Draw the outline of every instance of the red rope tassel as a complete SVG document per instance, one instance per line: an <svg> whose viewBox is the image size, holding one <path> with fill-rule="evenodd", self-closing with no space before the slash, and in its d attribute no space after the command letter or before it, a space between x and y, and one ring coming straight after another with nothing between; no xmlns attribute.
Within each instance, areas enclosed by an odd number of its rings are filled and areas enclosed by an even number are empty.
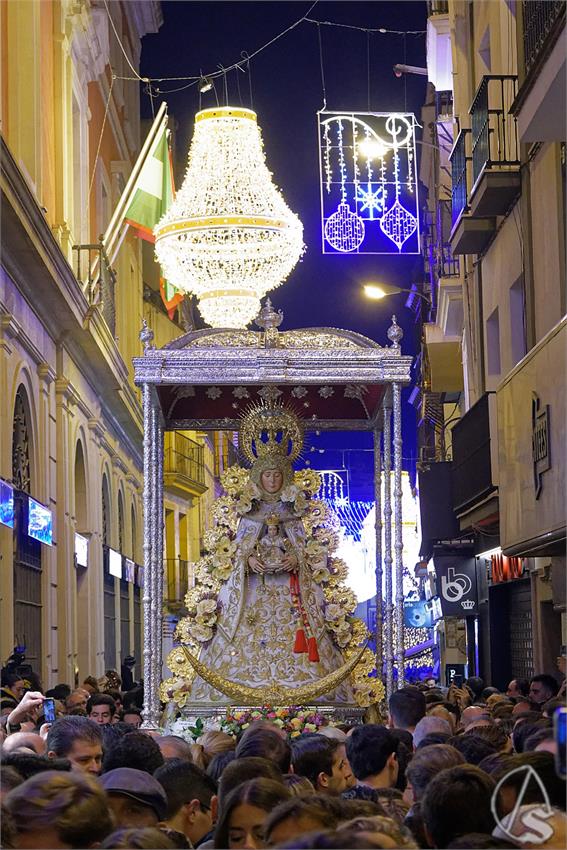
<svg viewBox="0 0 567 850"><path fill-rule="evenodd" d="M314 636L313 636L308 639L308 658L310 662L319 662L320 659L318 651L316 640Z"/></svg>
<svg viewBox="0 0 567 850"><path fill-rule="evenodd" d="M295 642L293 650L294 653L304 653L308 652L308 642L306 638L305 632L303 628L299 628L296 633Z"/></svg>

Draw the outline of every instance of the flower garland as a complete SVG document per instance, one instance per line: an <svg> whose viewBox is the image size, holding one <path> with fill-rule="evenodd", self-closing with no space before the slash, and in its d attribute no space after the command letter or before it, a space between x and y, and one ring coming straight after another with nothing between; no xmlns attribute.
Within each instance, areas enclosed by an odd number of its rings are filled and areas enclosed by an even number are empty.
<svg viewBox="0 0 567 850"><path fill-rule="evenodd" d="M355 594L345 584L349 568L343 560L333 556L339 541L339 520L326 503L312 498L321 488L321 478L317 472L308 468L295 472L293 482L281 491L280 500L289 505L294 514L301 519L306 533L304 550L305 562L310 569L313 581L322 587L325 602L324 611L325 624L342 654L348 659L369 636L363 620L352 616L357 604ZM175 638L196 653L213 638L220 611L218 597L221 586L230 577L237 549L235 537L239 519L249 513L261 496L259 488L250 479L248 470L234 465L222 474L220 480L226 494L215 501L212 510L215 525L205 533L203 543L206 555L192 565L196 584L186 593L185 602L188 613L178 624ZM384 698L384 687L379 678L369 676L375 669L374 655L368 648L351 676L354 695L359 706L366 707ZM185 703L194 672L188 676L183 662L178 661L179 654L174 650L168 658L168 665L174 676L162 684L162 696L174 700L180 706Z"/></svg>
<svg viewBox="0 0 567 850"><path fill-rule="evenodd" d="M229 709L225 720L221 721L221 729L229 734L237 736L257 720L262 719L270 721L277 727L283 730L289 738L293 739L298 737L302 734L312 733L325 726L333 725L328 718L314 709L306 709L296 706L283 707L266 705L256 709Z"/></svg>

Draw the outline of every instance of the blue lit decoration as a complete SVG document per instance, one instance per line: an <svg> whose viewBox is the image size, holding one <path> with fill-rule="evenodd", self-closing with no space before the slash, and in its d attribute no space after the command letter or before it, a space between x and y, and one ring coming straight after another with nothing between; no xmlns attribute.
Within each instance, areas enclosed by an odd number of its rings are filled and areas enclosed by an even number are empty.
<svg viewBox="0 0 567 850"><path fill-rule="evenodd" d="M410 113L353 113L331 112L325 110L318 113L319 129L322 230L322 252L333 254L420 254L419 213L415 150L415 116Z"/></svg>
<svg viewBox="0 0 567 850"><path fill-rule="evenodd" d="M347 470L333 471L319 471L322 481L322 485L316 497L324 500L333 510L338 517L345 535L352 538L355 542L360 542L364 522L368 514L374 505L374 501L351 501L348 497L348 489Z"/></svg>

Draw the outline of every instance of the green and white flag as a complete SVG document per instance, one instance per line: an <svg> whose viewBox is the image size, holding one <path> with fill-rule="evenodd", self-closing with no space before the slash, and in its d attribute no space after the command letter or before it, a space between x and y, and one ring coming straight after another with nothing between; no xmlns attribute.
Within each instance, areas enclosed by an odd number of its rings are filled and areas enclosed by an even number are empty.
<svg viewBox="0 0 567 850"><path fill-rule="evenodd" d="M169 132L165 126L157 136L143 164L137 179L132 199L124 215L124 220L136 230L139 237L153 243L155 239L152 230L169 207L174 195L172 166L168 140Z"/></svg>

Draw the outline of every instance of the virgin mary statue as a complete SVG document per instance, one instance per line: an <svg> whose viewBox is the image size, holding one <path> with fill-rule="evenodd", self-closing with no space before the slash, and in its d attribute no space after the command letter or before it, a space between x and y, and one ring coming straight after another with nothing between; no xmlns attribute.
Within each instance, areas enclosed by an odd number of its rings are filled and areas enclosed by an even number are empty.
<svg viewBox="0 0 567 850"><path fill-rule="evenodd" d="M220 478L226 494L214 503L215 526L206 533L204 544L208 553L194 566L195 585L186 595L187 616L180 621L175 635L180 644L170 653L167 663L174 676L162 684L162 696L182 706L197 703L201 706L283 704L369 705L380 695L381 683L368 675L374 668L373 654L365 649L366 625L352 616L357 600L345 583L346 565L332 554L338 543L338 522L325 503L313 498L322 485L318 474L309 468L294 473L292 465L303 447L303 428L294 412L284 407L263 404L251 409L242 420L238 446L252 468L230 467Z"/></svg>

